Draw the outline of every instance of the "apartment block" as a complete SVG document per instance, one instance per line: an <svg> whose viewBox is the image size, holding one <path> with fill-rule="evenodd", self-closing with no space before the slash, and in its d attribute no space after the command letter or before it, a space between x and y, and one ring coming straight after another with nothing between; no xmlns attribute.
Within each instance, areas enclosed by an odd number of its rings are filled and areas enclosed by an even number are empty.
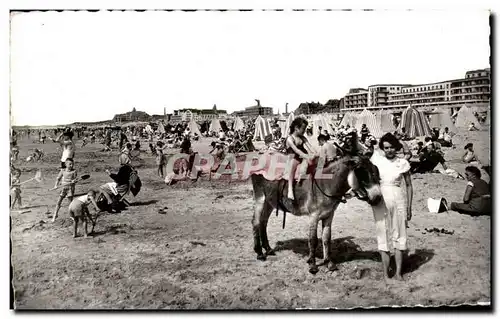
<svg viewBox="0 0 500 319"><path fill-rule="evenodd" d="M397 112L404 110L410 105L419 108L427 110L433 109L437 107L453 109L458 108L464 104L489 104L491 96L490 82L491 70L488 68L479 70L467 71L463 79L456 79L433 83L415 85L401 84L395 84L373 85L368 87L368 90L358 88L350 90L345 99L353 102L345 103L341 111L360 111L365 108L375 110L387 110ZM366 95L366 103L364 103L364 97L360 98L359 95Z"/></svg>

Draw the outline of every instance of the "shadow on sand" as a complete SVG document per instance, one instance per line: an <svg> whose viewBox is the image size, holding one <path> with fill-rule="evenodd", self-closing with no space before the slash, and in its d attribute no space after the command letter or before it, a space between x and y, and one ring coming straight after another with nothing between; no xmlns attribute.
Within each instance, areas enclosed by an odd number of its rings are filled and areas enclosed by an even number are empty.
<svg viewBox="0 0 500 319"><path fill-rule="evenodd" d="M157 203L159 201L157 200L148 200L150 201L146 201L140 202L142 201L130 203L130 206L134 207L135 206L145 206Z"/></svg>
<svg viewBox="0 0 500 319"><path fill-rule="evenodd" d="M349 236L332 240L331 254L333 259L333 262L338 264L356 260L372 260L378 262L382 262L378 251L374 250L362 251L360 246L353 242L354 236ZM416 249L415 252L404 257L402 273L409 273L413 272L429 261L434 257L434 250L430 249ZM295 239L277 242L275 249L277 251L290 250L305 257L307 256L309 251L307 239ZM322 245L321 239L319 239L316 254L317 258L323 258ZM391 259L391 268L395 270L395 262L393 256Z"/></svg>
<svg viewBox="0 0 500 319"><path fill-rule="evenodd" d="M380 256L378 251L362 251L358 244L353 242L354 237L349 236L332 240L331 255L335 263L341 263L356 260L369 260L380 261ZM296 239L298 238L285 241L278 242L275 251L290 250L305 257L309 254L308 239ZM323 258L322 245L322 240L319 238L316 253L317 258Z"/></svg>
<svg viewBox="0 0 500 319"><path fill-rule="evenodd" d="M90 234L94 237L100 236L108 234L113 234L111 235L127 233L128 231L132 229L132 227L131 227L126 224L117 224L113 225L105 226L105 230L95 231Z"/></svg>

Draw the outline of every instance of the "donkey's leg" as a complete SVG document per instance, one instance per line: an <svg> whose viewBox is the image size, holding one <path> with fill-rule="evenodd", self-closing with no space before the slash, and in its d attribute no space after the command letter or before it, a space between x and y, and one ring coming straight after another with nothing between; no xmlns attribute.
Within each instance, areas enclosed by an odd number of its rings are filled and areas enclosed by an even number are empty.
<svg viewBox="0 0 500 319"><path fill-rule="evenodd" d="M260 237L262 242L262 246L265 250L266 252L266 256L272 255L276 255L275 254L274 250L270 247L267 234L267 228L269 217L273 210L273 207L266 201L264 204L263 210L261 215L260 232Z"/></svg>
<svg viewBox="0 0 500 319"><path fill-rule="evenodd" d="M328 217L322 220L322 243L323 249L324 263L330 271L335 271L337 268L331 257L331 228L333 217L333 211L332 213L328 215Z"/></svg>
<svg viewBox="0 0 500 319"><path fill-rule="evenodd" d="M318 243L317 232L318 221L319 217L317 213L310 215L309 230L309 257L307 261L307 262L310 266L309 272L313 274L316 274L319 270L316 264L316 260L315 253L317 246Z"/></svg>
<svg viewBox="0 0 500 319"><path fill-rule="evenodd" d="M254 241L254 250L257 255L257 259L264 261L267 257L263 254L262 249L261 238L262 216L264 212L265 204L265 198L264 197L260 198L256 198L254 212L252 220L253 231Z"/></svg>

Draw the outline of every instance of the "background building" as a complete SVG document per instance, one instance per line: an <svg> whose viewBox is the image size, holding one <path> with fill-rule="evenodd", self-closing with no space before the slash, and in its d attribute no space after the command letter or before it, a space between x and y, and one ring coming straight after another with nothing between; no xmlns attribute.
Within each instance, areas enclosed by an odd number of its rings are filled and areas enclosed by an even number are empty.
<svg viewBox="0 0 500 319"><path fill-rule="evenodd" d="M233 115L241 117L256 117L260 115L263 116L272 116L273 114L273 108L271 107L265 107L261 106L260 101L261 100L256 99L257 105L246 107L245 110L239 111L234 111Z"/></svg>
<svg viewBox="0 0 500 319"><path fill-rule="evenodd" d="M114 116L112 121L115 122L121 123L122 122L131 122L133 121L146 122L151 120L151 116L145 112L141 111L137 111L134 106L132 111L125 113L121 114L117 114Z"/></svg>
<svg viewBox="0 0 500 319"><path fill-rule="evenodd" d="M173 114L169 116L169 121L175 123L183 121L190 121L192 118L196 121L200 121L211 120L217 118L224 118L228 115L226 110L218 110L215 104L212 109L199 109L189 108L174 110Z"/></svg>
<svg viewBox="0 0 500 319"><path fill-rule="evenodd" d="M345 101L341 111L361 111L365 108L372 109L380 109L396 111L401 111L405 109L410 105L426 110L430 110L437 107L454 109L459 107L464 104L480 104L489 105L491 96L490 87L490 68L485 69L468 71L463 79L457 79L434 83L415 85L396 84L386 85L375 85L368 87L368 90L358 88L350 90L345 97Z"/></svg>
<svg viewBox="0 0 500 319"><path fill-rule="evenodd" d="M351 89L350 89L348 94L344 97L344 110L361 110L368 107L368 90L361 88L353 88ZM342 108L341 111L343 111Z"/></svg>

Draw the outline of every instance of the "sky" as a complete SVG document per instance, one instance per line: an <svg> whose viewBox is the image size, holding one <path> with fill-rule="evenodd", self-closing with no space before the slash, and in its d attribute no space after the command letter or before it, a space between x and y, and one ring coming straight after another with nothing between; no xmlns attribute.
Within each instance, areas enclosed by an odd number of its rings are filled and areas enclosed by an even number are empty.
<svg viewBox="0 0 500 319"><path fill-rule="evenodd" d="M11 114L12 125L49 125L108 120L116 114L136 109L152 114L162 114L165 106L168 113L180 108L211 108L214 104L230 113L255 104L255 99L260 99L262 105L273 107L274 112L284 112L286 102L293 111L301 102L318 101L324 103L330 99L341 98L353 87L366 87L370 85L401 83L415 84L435 82L464 77L466 71L489 67L489 12L484 10L438 11L402 11L210 12L171 12L161 11L139 12L34 12L18 13L11 16L10 78Z"/></svg>

